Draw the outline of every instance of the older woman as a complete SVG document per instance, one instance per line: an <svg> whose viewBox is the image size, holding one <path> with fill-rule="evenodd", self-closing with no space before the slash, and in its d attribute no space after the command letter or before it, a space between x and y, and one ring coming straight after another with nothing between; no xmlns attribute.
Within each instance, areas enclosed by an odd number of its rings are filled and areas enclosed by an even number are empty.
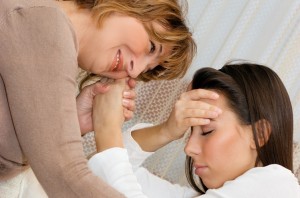
<svg viewBox="0 0 300 198"><path fill-rule="evenodd" d="M176 0L157 1L153 0L94 0L60 1L46 0L42 1L28 0L1 1L0 12L0 117L0 181L13 178L23 172L30 166L45 190L49 197L121 197L121 194L114 190L92 174L88 167L83 153L80 135L92 130L91 117L91 103L85 103L80 100L76 105L76 77L78 70L78 65L89 73L116 79L127 77L147 80L156 79L170 79L183 76L194 55L195 45L189 31L184 22L181 10ZM96 95L102 89L95 87L84 94ZM131 112L130 105L125 107ZM132 87L129 82L129 94Z"/></svg>

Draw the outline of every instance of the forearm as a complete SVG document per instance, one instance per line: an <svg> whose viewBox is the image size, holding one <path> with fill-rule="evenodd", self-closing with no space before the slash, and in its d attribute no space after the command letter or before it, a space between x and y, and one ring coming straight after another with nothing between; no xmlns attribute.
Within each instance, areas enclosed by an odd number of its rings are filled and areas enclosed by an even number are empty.
<svg viewBox="0 0 300 198"><path fill-rule="evenodd" d="M99 131L102 129L95 129L95 139L97 150L97 152L101 152L107 149L114 147L118 147L122 148L124 147L123 142L122 136L121 129L112 129L104 131Z"/></svg>
<svg viewBox="0 0 300 198"><path fill-rule="evenodd" d="M150 127L139 129L132 132L131 134L134 140L139 144L142 149L143 150L149 152L153 152L169 143L174 140L169 135L168 137L168 132L164 122L163 123L158 125Z"/></svg>

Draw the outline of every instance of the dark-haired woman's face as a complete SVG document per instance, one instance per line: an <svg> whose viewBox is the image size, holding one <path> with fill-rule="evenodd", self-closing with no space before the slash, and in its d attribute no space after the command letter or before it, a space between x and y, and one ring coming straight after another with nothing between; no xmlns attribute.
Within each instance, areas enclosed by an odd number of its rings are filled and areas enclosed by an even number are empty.
<svg viewBox="0 0 300 198"><path fill-rule="evenodd" d="M216 119L211 120L210 124L203 126L197 126L192 128L192 132L185 148L186 154L192 158L194 162L193 166L195 171L194 173L200 177L205 185L209 188L219 188L227 181L233 180L254 166L257 153L255 149L253 149L252 132L251 126L242 125L233 111L229 108L225 95L221 94L218 100L204 100L202 101L221 108L223 112Z"/></svg>
<svg viewBox="0 0 300 198"><path fill-rule="evenodd" d="M92 27L85 33L90 35L85 37L85 40L81 41L78 61L82 69L114 79L121 78L128 76L135 78L141 73L152 69L158 65L161 57L165 55L167 47L151 39L143 24L135 18L115 13L111 15L103 21L100 28ZM153 24L155 29L163 31L162 27L157 24Z"/></svg>

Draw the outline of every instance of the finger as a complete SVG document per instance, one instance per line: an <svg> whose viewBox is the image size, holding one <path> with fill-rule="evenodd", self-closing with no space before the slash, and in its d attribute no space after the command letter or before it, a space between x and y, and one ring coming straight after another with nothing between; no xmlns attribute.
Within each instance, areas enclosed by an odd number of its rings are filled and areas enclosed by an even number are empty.
<svg viewBox="0 0 300 198"><path fill-rule="evenodd" d="M135 101L133 100L123 99L122 102L123 107L131 111L134 111L135 109Z"/></svg>
<svg viewBox="0 0 300 198"><path fill-rule="evenodd" d="M85 88L90 89L90 92L93 97L98 94L105 93L109 90L109 86L108 84L104 84L100 82L97 82L84 88L85 90Z"/></svg>
<svg viewBox="0 0 300 198"><path fill-rule="evenodd" d="M129 87L132 89L135 88L136 84L136 80L132 78L129 78L127 82Z"/></svg>
<svg viewBox="0 0 300 198"><path fill-rule="evenodd" d="M217 112L218 114L222 113L222 109L221 109L218 107L214 105L212 105L208 103L200 101L188 101L188 102L184 104L186 109L197 109L208 110Z"/></svg>
<svg viewBox="0 0 300 198"><path fill-rule="evenodd" d="M213 100L218 98L220 96L215 92L210 90L200 89L194 89L183 93L180 98L183 99L187 100L191 100L208 99L213 99Z"/></svg>
<svg viewBox="0 0 300 198"><path fill-rule="evenodd" d="M125 121L127 121L133 118L134 114L133 111L127 110L129 109L124 108L123 114L124 112Z"/></svg>
<svg viewBox="0 0 300 198"><path fill-rule="evenodd" d="M219 115L220 114L215 111L206 110L200 109L186 109L184 113L181 115L184 116L186 118L197 118L210 119L214 119L218 117Z"/></svg>
<svg viewBox="0 0 300 198"><path fill-rule="evenodd" d="M214 111L220 114L221 112L222 114L222 110L218 107L205 102L200 101L186 100L180 100L175 103L175 109L178 111L184 111L186 109L196 109L209 110Z"/></svg>
<svg viewBox="0 0 300 198"><path fill-rule="evenodd" d="M135 90L125 90L123 93L123 98L130 99L134 100L136 98L136 94Z"/></svg>
<svg viewBox="0 0 300 198"><path fill-rule="evenodd" d="M189 127L192 126L198 126L205 125L209 124L211 120L210 119L198 118L187 118L184 120L184 124Z"/></svg>

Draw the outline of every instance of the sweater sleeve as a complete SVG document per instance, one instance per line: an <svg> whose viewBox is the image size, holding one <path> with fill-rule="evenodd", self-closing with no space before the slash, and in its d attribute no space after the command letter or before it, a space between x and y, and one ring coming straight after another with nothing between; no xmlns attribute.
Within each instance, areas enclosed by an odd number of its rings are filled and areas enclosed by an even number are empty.
<svg viewBox="0 0 300 198"><path fill-rule="evenodd" d="M10 111L11 118L17 138L24 155L23 163L28 162L45 190L49 197L123 197L121 194L93 174L88 167L83 151L80 131L76 109L76 90L77 58L76 39L72 27L64 14L58 8L37 6L29 8L20 7L9 14L0 24L0 36L1 40L0 51L1 76L4 82Z"/></svg>

